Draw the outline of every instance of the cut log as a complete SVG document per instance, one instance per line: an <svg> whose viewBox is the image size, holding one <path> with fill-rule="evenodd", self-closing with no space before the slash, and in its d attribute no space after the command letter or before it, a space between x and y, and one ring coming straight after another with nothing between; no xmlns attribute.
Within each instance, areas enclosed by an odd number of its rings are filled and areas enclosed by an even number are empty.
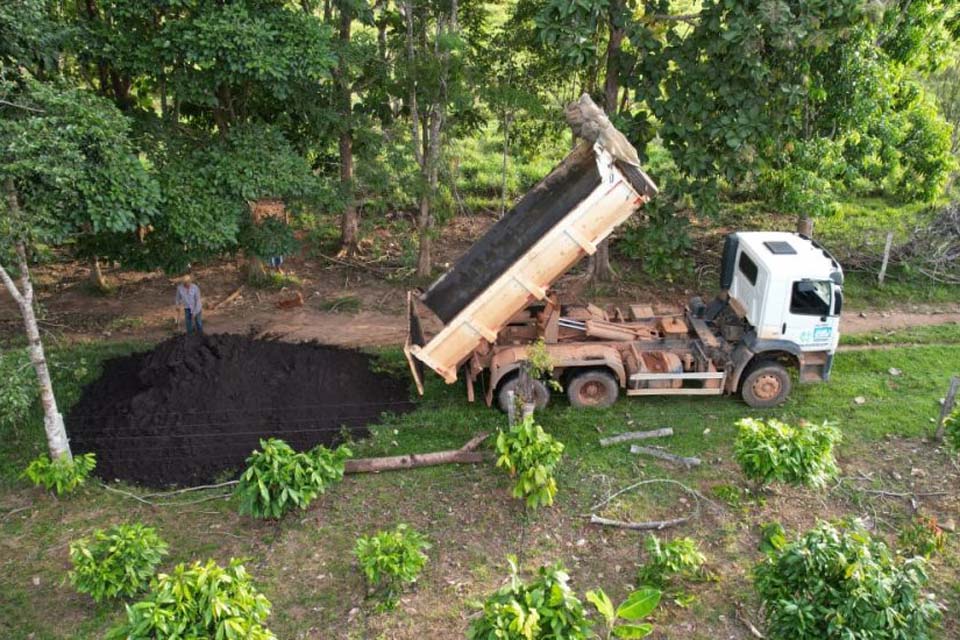
<svg viewBox="0 0 960 640"><path fill-rule="evenodd" d="M632 445L630 451L633 454L642 454L646 455L688 467L699 466L701 462L700 458L678 456L655 448Z"/></svg>
<svg viewBox="0 0 960 640"><path fill-rule="evenodd" d="M629 441L671 436L673 435L673 429L668 427L654 430L629 432L605 438L600 439L599 444L603 447L608 447L620 443Z"/></svg>
<svg viewBox="0 0 960 640"><path fill-rule="evenodd" d="M375 473L383 471L400 470L451 463L462 464L478 463L483 461L483 453L475 450L490 434L483 433L469 440L461 449L426 453L374 458L365 458L346 460L344 473Z"/></svg>

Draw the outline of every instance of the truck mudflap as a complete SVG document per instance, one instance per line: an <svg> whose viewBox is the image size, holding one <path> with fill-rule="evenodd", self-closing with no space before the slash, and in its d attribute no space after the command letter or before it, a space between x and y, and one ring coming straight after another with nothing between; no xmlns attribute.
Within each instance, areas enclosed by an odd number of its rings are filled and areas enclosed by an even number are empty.
<svg viewBox="0 0 960 640"><path fill-rule="evenodd" d="M421 347L425 344L425 339L420 319L416 311L413 298L414 294L411 290L407 292L408 330L404 346L404 354L405 356L419 394L422 396L424 393L423 381L424 377L424 366L422 362L413 356L412 349L414 346Z"/></svg>

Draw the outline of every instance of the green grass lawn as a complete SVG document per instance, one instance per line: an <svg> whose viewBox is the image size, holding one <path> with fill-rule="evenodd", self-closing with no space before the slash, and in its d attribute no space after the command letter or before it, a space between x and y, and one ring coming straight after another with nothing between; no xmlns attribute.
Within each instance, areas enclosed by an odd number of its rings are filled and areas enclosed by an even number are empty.
<svg viewBox="0 0 960 640"><path fill-rule="evenodd" d="M920 508L941 518L956 517L960 493L948 455L926 441L950 375L960 373L960 347L952 330L911 331L911 342L930 341L926 346L845 352L838 355L832 382L799 388L782 408L757 412L733 398L626 399L603 411L577 411L558 395L537 420L566 445L555 506L530 513L509 495L510 479L492 464L437 467L375 475L349 476L304 512L292 513L276 524L239 517L232 497L191 504L192 496L176 499L177 505L152 507L107 491L94 482L70 497L56 499L16 478L28 460L45 449L39 417L0 440L0 637L12 639L98 638L124 615L121 602L96 605L66 584L68 542L112 523L139 520L157 527L172 549L163 569L196 559L242 557L274 607L269 626L282 638L423 638L462 638L473 601L498 587L506 574L505 555L519 553L528 572L541 563L564 560L579 592L602 585L614 599L624 596L634 579L643 535L591 526L584 520L592 503L639 479L675 478L709 496L721 496L688 525L662 532L662 536L689 535L700 541L716 579L686 586L697 599L685 608L667 602L654 617L660 638L750 638L734 613L739 602L760 623L748 572L757 559L758 525L778 519L793 537L822 518L869 516L888 539L910 515L910 502L864 494L846 484L821 491L778 486L760 500L747 494L749 485L731 460L736 419L749 415L837 422L846 437L837 455L845 476L870 475L873 486L897 491L950 489L946 497L921 499ZM500 412L466 402L464 390L432 378L418 410L402 416L384 415L372 438L355 444L358 456L391 455L459 447L478 431L494 431L506 422ZM350 553L356 537L404 521L426 534L433 544L425 574L394 612L378 613L365 598L365 586ZM99 343L52 350L54 380L64 409L77 399L82 384L97 377L101 361L143 346ZM627 445L600 449L598 439L615 433L672 426L675 436L657 442L677 454L699 456L705 463L691 471L631 455ZM693 511L684 494L665 485L650 485L617 501L604 513L632 519L659 519ZM931 587L951 611L960 605L960 552L952 538L946 555L936 564ZM384 367L402 371L401 355L395 351L384 353ZM949 620L940 637L957 637L957 622Z"/></svg>

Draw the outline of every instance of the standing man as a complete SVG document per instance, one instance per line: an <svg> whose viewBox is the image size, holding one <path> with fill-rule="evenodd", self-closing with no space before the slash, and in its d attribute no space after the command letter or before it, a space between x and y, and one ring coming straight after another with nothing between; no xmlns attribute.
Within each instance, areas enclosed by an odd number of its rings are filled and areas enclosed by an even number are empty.
<svg viewBox="0 0 960 640"><path fill-rule="evenodd" d="M179 307L183 308L186 330L187 335L193 334L194 326L198 334L202 335L203 331L202 320L202 303L200 289L192 280L192 276L188 273L177 287L175 299L175 305L179 314Z"/></svg>

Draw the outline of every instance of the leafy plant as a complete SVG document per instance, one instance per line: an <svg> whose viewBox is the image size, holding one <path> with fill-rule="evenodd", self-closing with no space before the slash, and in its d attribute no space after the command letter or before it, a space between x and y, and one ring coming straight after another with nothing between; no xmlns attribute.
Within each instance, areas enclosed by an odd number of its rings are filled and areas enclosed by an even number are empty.
<svg viewBox="0 0 960 640"><path fill-rule="evenodd" d="M960 452L960 406L957 406L944 421L944 434L946 441L954 452Z"/></svg>
<svg viewBox="0 0 960 640"><path fill-rule="evenodd" d="M696 541L688 537L674 539L666 542L662 541L655 535L650 534L645 542L645 548L647 555L647 561L640 569L638 575L638 584L645 585L651 585L661 588L668 587L674 578L686 579L703 577L703 566L706 561L705 555L701 552Z"/></svg>
<svg viewBox="0 0 960 640"><path fill-rule="evenodd" d="M468 640L532 640L547 639L582 640L592 637L591 626L585 614L583 605L569 585L569 576L561 563L548 567L541 567L535 579L526 584L519 578L516 559L511 557L508 561L511 569L511 575L508 583L489 597L482 605L482 614L468 626L467 635Z"/></svg>
<svg viewBox="0 0 960 640"><path fill-rule="evenodd" d="M0 386L0 428L17 427L25 420L37 394L37 387L35 375L32 371L26 349L5 349L0 354L0 378L3 382Z"/></svg>
<svg viewBox="0 0 960 640"><path fill-rule="evenodd" d="M935 518L929 516L917 515L911 522L899 532L898 537L899 552L907 556L920 556L927 559L937 553L942 553L946 541L944 531L939 527Z"/></svg>
<svg viewBox="0 0 960 640"><path fill-rule="evenodd" d="M271 438L260 441L260 450L253 452L247 460L247 468L240 479L235 492L240 498L240 514L263 518L280 518L288 511L296 507L304 509L330 485L342 479L345 461L353 453L344 445L332 451L321 445L307 452L296 452L283 440Z"/></svg>
<svg viewBox="0 0 960 640"><path fill-rule="evenodd" d="M162 559L168 552L168 546L158 535L155 529L139 523L115 525L106 530L96 530L91 538L83 538L70 544L70 556L73 568L68 575L70 581L79 592L89 594L97 603L108 598L133 596L147 586Z"/></svg>
<svg viewBox="0 0 960 640"><path fill-rule="evenodd" d="M928 640L931 629L941 616L933 597L922 591L927 582L926 561L919 557L907 559L897 558L882 541L873 539L858 521L847 524L833 524L822 522L798 540L771 554L754 569L755 585L766 610L767 636L773 640L845 640L856 638L875 640Z"/></svg>
<svg viewBox="0 0 960 640"><path fill-rule="evenodd" d="M816 487L821 487L839 472L833 454L833 447L842 440L840 431L829 422L793 427L774 418L766 420L745 418L737 422L739 430L734 446L736 459L747 477L761 484L777 481Z"/></svg>
<svg viewBox="0 0 960 640"><path fill-rule="evenodd" d="M354 552L369 585L382 595L384 608L392 609L404 585L414 583L420 574L428 559L424 552L431 546L422 535L405 524L400 524L392 531L381 531L371 536L360 537L356 543Z"/></svg>
<svg viewBox="0 0 960 640"><path fill-rule="evenodd" d="M48 490L53 490L59 496L73 491L79 486L84 483L96 464L94 452L74 456L70 458L63 456L55 460L51 460L48 454L44 453L31 461L20 477L27 477L36 486L42 486Z"/></svg>
<svg viewBox="0 0 960 640"><path fill-rule="evenodd" d="M496 465L505 468L516 481L513 490L514 497L525 498L527 505L531 507L548 506L552 504L557 490L554 472L562 456L564 445L548 434L534 422L533 416L527 416L519 423L510 427L508 431L500 431L496 441L496 449L499 456Z"/></svg>
<svg viewBox="0 0 960 640"><path fill-rule="evenodd" d="M646 622L639 622L652 613L659 604L662 594L658 589L645 586L631 593L619 606L615 608L606 593L600 588L587 592L585 596L588 601L593 604L604 620L607 632L605 636L606 640L613 637L620 638L642 638L648 636L653 630L653 625Z"/></svg>
<svg viewBox="0 0 960 640"><path fill-rule="evenodd" d="M759 546L760 551L768 554L778 552L786 546L787 542L786 532L782 525L778 522L771 522L761 525L761 542Z"/></svg>
<svg viewBox="0 0 960 640"><path fill-rule="evenodd" d="M126 607L127 621L112 631L108 637L114 640L128 639L173 640L196 638L258 640L276 640L276 636L263 625L271 610L271 603L254 586L251 578L239 560L233 558L227 567L222 567L210 559L205 565L197 562L190 565L178 564L170 574L160 574L151 585L151 590L143 600Z"/></svg>

